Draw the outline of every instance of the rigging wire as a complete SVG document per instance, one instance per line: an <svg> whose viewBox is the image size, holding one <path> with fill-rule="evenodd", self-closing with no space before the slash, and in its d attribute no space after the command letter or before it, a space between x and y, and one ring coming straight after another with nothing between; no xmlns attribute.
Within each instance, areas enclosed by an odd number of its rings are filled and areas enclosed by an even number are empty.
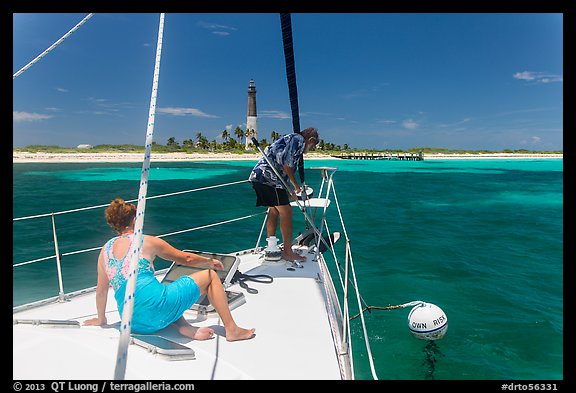
<svg viewBox="0 0 576 393"><path fill-rule="evenodd" d="M118 348L114 378L117 380L123 380L125 376L126 365L128 352L128 346L130 342L131 322L133 312L134 300L134 295L138 270L140 252L143 238L143 228L150 163L151 150L153 138L154 124L161 54L164 23L164 13L160 13L160 17L157 46L152 90L145 145L145 152L142 167L133 241L135 245L131 256L129 274L124 301L124 306L120 328L120 338Z"/></svg>
<svg viewBox="0 0 576 393"><path fill-rule="evenodd" d="M90 13L80 22L73 28L53 44L43 52L13 75L13 80L38 61L52 50L61 43L69 36L74 32L83 24L94 15Z"/></svg>

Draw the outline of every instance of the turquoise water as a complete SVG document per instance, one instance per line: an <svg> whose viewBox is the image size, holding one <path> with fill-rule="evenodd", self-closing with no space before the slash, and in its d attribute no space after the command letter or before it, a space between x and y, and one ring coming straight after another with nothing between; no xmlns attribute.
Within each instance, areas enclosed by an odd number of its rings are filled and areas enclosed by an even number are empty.
<svg viewBox="0 0 576 393"><path fill-rule="evenodd" d="M319 172L309 168L324 165L339 167L334 177L337 195L349 237L361 295L368 305L385 306L420 300L440 306L450 320L446 337L433 343L414 338L406 327L409 308L387 311L375 310L365 315L376 372L381 380L563 380L563 160L427 160L419 162L385 161L306 160L306 182L314 188L320 184ZM13 164L13 218L104 204L118 196L134 200L138 194L141 164ZM248 182L204 192L185 193L171 198L150 199L146 205L145 233L162 234L256 213L253 192ZM246 179L254 162L229 161L194 163L152 163L148 196L237 181ZM170 236L167 240L181 248L230 252L255 246L263 215L237 223ZM103 208L55 216L61 253L100 246L113 234L103 220ZM12 269L14 306L57 294L58 286L53 259ZM17 263L54 254L50 217L13 222L13 263ZM97 251L62 257L65 292L95 285ZM352 321L355 370L357 379L372 379L359 317ZM295 232L304 227L303 218L295 216ZM336 251L343 251L343 241L335 245ZM169 266L160 260L156 268Z"/></svg>

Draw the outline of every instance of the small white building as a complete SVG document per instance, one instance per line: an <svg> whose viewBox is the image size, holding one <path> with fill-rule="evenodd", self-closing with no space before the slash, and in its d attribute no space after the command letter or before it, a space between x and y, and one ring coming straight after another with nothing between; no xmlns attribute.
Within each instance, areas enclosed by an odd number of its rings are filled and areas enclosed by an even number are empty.
<svg viewBox="0 0 576 393"><path fill-rule="evenodd" d="M93 146L89 144L80 144L76 147L79 149L91 149Z"/></svg>

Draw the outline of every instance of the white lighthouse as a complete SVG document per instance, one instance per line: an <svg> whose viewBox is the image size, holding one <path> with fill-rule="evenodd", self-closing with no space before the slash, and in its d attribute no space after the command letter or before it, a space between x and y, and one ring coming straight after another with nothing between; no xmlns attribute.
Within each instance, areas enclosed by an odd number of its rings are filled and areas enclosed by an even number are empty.
<svg viewBox="0 0 576 393"><path fill-rule="evenodd" d="M254 137L258 141L257 126L256 96L256 90L255 83L252 78L249 83L248 92L248 105L246 127L245 135L246 137L245 149L253 148L253 145L250 138Z"/></svg>

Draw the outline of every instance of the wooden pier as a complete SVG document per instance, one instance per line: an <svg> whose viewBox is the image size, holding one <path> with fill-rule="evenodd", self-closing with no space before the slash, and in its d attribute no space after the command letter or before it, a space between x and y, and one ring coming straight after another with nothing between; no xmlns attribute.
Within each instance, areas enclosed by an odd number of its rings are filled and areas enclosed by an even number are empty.
<svg viewBox="0 0 576 393"><path fill-rule="evenodd" d="M375 153L371 152L369 153L343 153L339 155L332 155L332 157L342 159L370 160L403 160L420 161L424 159L423 152L413 153L407 153L409 152L401 153L377 152Z"/></svg>

